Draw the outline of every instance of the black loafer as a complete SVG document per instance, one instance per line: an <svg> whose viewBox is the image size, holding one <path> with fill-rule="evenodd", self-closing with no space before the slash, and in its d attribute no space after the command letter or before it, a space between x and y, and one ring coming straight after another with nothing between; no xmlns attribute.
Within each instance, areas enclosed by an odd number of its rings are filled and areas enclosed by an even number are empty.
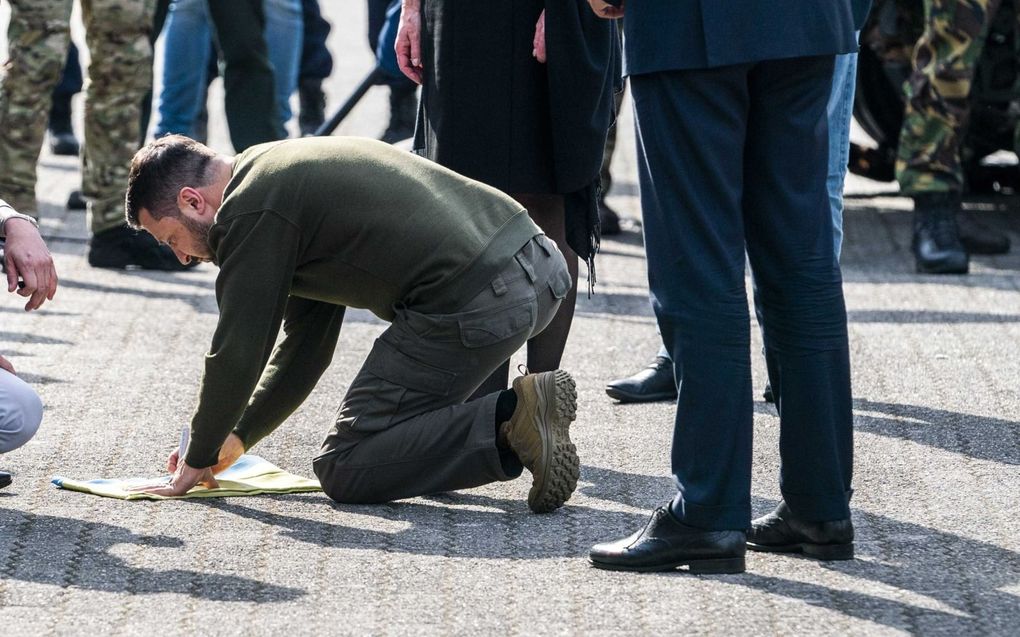
<svg viewBox="0 0 1020 637"><path fill-rule="evenodd" d="M641 530L628 537L617 541L595 545L590 551L590 559L593 566L601 569L646 572L673 570L681 566L687 566L692 574L710 574L741 573L745 571L745 533L737 530L709 531L685 525L674 517L667 505L656 509L648 522Z"/></svg>
<svg viewBox="0 0 1020 637"><path fill-rule="evenodd" d="M0 471L0 488L4 488L8 486L12 483L12 474L6 472Z"/></svg>
<svg viewBox="0 0 1020 637"><path fill-rule="evenodd" d="M771 513L753 521L747 533L747 548L755 551L768 552L802 553L807 556L821 560L850 560L854 558L854 529L850 518L833 521L818 522L801 520L794 515L784 501Z"/></svg>
<svg viewBox="0 0 1020 637"><path fill-rule="evenodd" d="M612 381L606 385L606 394L622 403L674 400L678 394L674 374L673 363L670 359L659 356L648 366L630 377Z"/></svg>

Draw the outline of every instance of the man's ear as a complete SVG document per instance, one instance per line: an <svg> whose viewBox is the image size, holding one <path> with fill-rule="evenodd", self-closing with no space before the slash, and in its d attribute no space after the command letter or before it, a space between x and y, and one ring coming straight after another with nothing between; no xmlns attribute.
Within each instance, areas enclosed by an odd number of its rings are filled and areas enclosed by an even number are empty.
<svg viewBox="0 0 1020 637"><path fill-rule="evenodd" d="M179 191L177 204L179 208L189 208L196 211L201 211L204 206L204 198L199 191L191 187L185 186Z"/></svg>

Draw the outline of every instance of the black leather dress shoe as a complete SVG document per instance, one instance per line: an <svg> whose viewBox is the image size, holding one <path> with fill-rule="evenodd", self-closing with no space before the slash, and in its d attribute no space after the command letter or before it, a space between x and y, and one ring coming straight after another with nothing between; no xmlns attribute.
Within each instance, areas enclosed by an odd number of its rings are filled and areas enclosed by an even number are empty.
<svg viewBox="0 0 1020 637"><path fill-rule="evenodd" d="M0 471L0 488L4 488L8 486L12 483L12 475L7 472Z"/></svg>
<svg viewBox="0 0 1020 637"><path fill-rule="evenodd" d="M647 572L672 570L685 565L692 574L707 574L740 573L745 571L745 533L737 530L717 531L708 531L683 524L671 514L667 505L656 509L648 522L641 530L622 540L595 545L590 551L590 559L593 566L603 569Z"/></svg>
<svg viewBox="0 0 1020 637"><path fill-rule="evenodd" d="M627 378L615 380L606 385L606 394L622 403L637 402L650 402L676 399L677 389L674 374L673 363L670 359L660 356L644 369Z"/></svg>
<svg viewBox="0 0 1020 637"><path fill-rule="evenodd" d="M854 532L851 519L821 522L806 521L798 519L784 502L781 502L774 512L752 521L752 525L747 534L747 547L754 551L800 553L821 560L849 560L854 558Z"/></svg>

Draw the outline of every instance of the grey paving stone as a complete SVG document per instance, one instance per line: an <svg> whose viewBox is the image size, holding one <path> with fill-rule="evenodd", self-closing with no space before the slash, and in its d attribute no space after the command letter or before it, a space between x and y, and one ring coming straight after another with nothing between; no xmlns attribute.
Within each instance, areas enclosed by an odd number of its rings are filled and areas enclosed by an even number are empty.
<svg viewBox="0 0 1020 637"><path fill-rule="evenodd" d="M206 265L182 275L93 270L85 263L85 215L62 208L68 192L79 185L76 161L43 154L40 175L41 219L62 280L56 300L30 316L11 298L0 300L0 348L43 396L47 416L36 440L2 460L17 480L0 494L0 635L160 634L273 635L337 634L714 634L922 635L1016 634L1020 613L1020 418L1020 253L974 260L968 277L931 277L912 273L909 204L891 186L849 177L843 262L855 385L857 561L827 564L786 556L750 554L747 574L730 576L638 575L594 571L584 557L591 543L628 534L674 492L668 469L673 405L616 405L602 393L605 382L643 366L657 348L639 232L604 240L596 296L581 299L563 365L577 377L580 408L574 436L582 458L581 483L569 506L549 516L531 516L526 507L527 480L381 506L339 506L318 494L195 502L117 502L54 490L50 476L158 475L194 405L204 351L215 324L214 269ZM341 396L383 325L366 312L349 312L334 363L305 405L257 451L280 466L305 475ZM322 3L335 27L330 41L338 66L325 89L335 105L372 65L363 41L364 9L361 3ZM754 510L764 513L778 496L778 420L772 405L755 405ZM639 221L630 113L624 108L612 203L626 216ZM373 89L338 132L374 136L385 127L386 89ZM1004 199L973 212L1020 242L1016 200ZM211 109L211 143L221 151L230 151L221 106ZM754 387L764 386L763 362L754 356ZM761 346L756 325L751 325L754 352ZM212 103L223 95L215 83Z"/></svg>

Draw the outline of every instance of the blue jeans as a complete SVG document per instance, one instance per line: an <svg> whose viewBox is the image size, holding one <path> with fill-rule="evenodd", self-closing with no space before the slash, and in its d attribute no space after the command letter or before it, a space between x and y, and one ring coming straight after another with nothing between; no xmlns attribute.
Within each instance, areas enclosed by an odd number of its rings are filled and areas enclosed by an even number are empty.
<svg viewBox="0 0 1020 637"><path fill-rule="evenodd" d="M840 257L843 238L843 191L849 156L849 133L854 101L857 60L857 52L836 56L832 89L827 107L829 140L827 187L833 224L835 259Z"/></svg>
<svg viewBox="0 0 1020 637"><path fill-rule="evenodd" d="M849 133L852 116L858 55L857 52L836 56L832 87L827 107L829 139L827 188L832 217L834 250L836 259L840 257L843 238L843 191L849 156ZM665 346L661 345L657 356L670 359L670 355Z"/></svg>
<svg viewBox="0 0 1020 637"><path fill-rule="evenodd" d="M161 46L163 61L162 87L157 106L159 116L155 132L156 137L171 133L193 135L193 127L205 100L212 31L206 0L174 0L169 9ZM266 22L265 35L270 59L274 68L277 106L282 125L291 119L290 97L297 85L303 34L303 20L300 0L265 0Z"/></svg>

